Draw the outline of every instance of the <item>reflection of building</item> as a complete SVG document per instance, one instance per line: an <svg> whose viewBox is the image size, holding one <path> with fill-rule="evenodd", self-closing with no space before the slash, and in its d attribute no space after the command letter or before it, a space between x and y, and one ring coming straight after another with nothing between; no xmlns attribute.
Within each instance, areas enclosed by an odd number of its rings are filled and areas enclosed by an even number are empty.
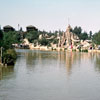
<svg viewBox="0 0 100 100"><path fill-rule="evenodd" d="M32 31L36 31L39 30L35 27L31 25L30 25L26 27L26 31L28 32Z"/></svg>
<svg viewBox="0 0 100 100"><path fill-rule="evenodd" d="M7 25L3 27L3 30L4 32L15 31L15 30L12 26L8 25Z"/></svg>
<svg viewBox="0 0 100 100"><path fill-rule="evenodd" d="M61 64L64 64L65 67L68 75L69 77L71 73L76 62L80 62L81 58L81 55L79 53L75 52L59 52L58 57L59 61L60 59L60 66L64 66L62 65Z"/></svg>

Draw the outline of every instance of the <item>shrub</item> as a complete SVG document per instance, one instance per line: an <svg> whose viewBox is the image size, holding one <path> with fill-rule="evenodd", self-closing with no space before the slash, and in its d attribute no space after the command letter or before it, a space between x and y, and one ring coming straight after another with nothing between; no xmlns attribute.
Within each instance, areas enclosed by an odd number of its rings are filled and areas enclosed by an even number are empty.
<svg viewBox="0 0 100 100"><path fill-rule="evenodd" d="M10 49L6 50L3 54L3 63L9 65L14 65L15 61L17 57L16 51L13 49Z"/></svg>
<svg viewBox="0 0 100 100"><path fill-rule="evenodd" d="M88 50L86 49L84 50L81 51L83 52L88 52Z"/></svg>

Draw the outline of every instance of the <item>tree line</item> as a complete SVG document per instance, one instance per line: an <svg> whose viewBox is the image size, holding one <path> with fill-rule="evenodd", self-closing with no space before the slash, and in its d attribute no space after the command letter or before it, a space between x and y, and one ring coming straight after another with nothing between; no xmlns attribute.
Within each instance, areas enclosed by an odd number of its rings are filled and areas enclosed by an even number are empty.
<svg viewBox="0 0 100 100"><path fill-rule="evenodd" d="M59 32L59 36L62 36L64 31L62 31L60 30L51 32L51 31L48 32L44 30L42 31L38 30L38 31L25 32L21 31L15 31L5 32L1 30L0 31L0 48L3 47L3 62L6 63L14 63L14 62L16 58L16 53L12 45L13 44L17 43L18 44L22 43L21 39L22 39L23 36L23 39L26 38L32 43L36 44L37 43L42 44L40 45L50 46L51 43L57 44L58 43L57 36ZM83 31L81 27L76 26L75 28L74 26L74 28L70 30L72 32L78 36L80 40L92 40L92 42L98 45L100 45L100 31L97 32L93 34L91 30L89 33ZM39 39L40 34L41 35L43 36L42 39ZM48 37L54 37L50 39L45 38ZM10 61L9 59L10 57Z"/></svg>

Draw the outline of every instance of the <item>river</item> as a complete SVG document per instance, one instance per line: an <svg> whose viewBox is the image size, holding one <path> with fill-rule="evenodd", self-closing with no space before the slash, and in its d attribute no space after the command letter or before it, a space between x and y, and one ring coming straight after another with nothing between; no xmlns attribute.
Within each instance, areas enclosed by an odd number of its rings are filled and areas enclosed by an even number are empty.
<svg viewBox="0 0 100 100"><path fill-rule="evenodd" d="M52 51L26 50L17 50L18 56L18 57L14 66L2 67L0 67L0 100L100 100L100 54L96 53L89 53L69 52L60 52Z"/></svg>

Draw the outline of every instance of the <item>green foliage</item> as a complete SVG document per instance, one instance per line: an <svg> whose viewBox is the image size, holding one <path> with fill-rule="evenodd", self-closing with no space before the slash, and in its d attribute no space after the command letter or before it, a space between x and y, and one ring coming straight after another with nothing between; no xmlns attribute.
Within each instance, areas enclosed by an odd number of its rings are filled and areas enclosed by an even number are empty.
<svg viewBox="0 0 100 100"><path fill-rule="evenodd" d="M0 40L4 39L3 38L3 33L1 29L0 31Z"/></svg>
<svg viewBox="0 0 100 100"><path fill-rule="evenodd" d="M80 40L84 40L88 39L88 35L87 32L83 32L82 34L82 28L81 27L77 27L77 26L71 31L74 33L78 36Z"/></svg>
<svg viewBox="0 0 100 100"><path fill-rule="evenodd" d="M98 45L100 45L100 31L96 33L93 35L93 42Z"/></svg>
<svg viewBox="0 0 100 100"><path fill-rule="evenodd" d="M4 52L3 53L3 63L9 65L13 65L15 63L17 56L16 51L13 49L9 49Z"/></svg>
<svg viewBox="0 0 100 100"><path fill-rule="evenodd" d="M86 49L84 50L80 51L82 52L88 52L88 50Z"/></svg>
<svg viewBox="0 0 100 100"><path fill-rule="evenodd" d="M91 30L89 33L89 37L90 41L92 38L92 34L93 34Z"/></svg>
<svg viewBox="0 0 100 100"><path fill-rule="evenodd" d="M73 52L76 52L76 49L72 49Z"/></svg>
<svg viewBox="0 0 100 100"><path fill-rule="evenodd" d="M53 42L53 44L58 44L58 39L54 39Z"/></svg>
<svg viewBox="0 0 100 100"><path fill-rule="evenodd" d="M19 41L20 37L19 34L16 32L5 32L7 33L3 33L3 47L6 49L12 48L12 44L17 43L19 43L20 39Z"/></svg>
<svg viewBox="0 0 100 100"><path fill-rule="evenodd" d="M81 46L79 49L79 52L81 52Z"/></svg>
<svg viewBox="0 0 100 100"><path fill-rule="evenodd" d="M43 38L44 39L39 40L39 44L46 46L50 43L49 42L47 39Z"/></svg>
<svg viewBox="0 0 100 100"><path fill-rule="evenodd" d="M15 51L16 50L12 49L12 44L19 43L20 41L20 36L21 38L20 34L17 34L19 33L15 31L13 32L14 31L6 32L2 32L0 29L0 47L3 47L3 55L2 59L4 64L11 65L13 65L15 61L17 56Z"/></svg>
<svg viewBox="0 0 100 100"><path fill-rule="evenodd" d="M2 44L3 40L2 42L3 38L3 33L1 29L0 31L0 47L1 47L3 43Z"/></svg>
<svg viewBox="0 0 100 100"><path fill-rule="evenodd" d="M80 35L82 32L82 28L81 27L77 27L77 26L71 31L80 37Z"/></svg>
<svg viewBox="0 0 100 100"><path fill-rule="evenodd" d="M25 37L26 38L32 43L33 41L34 43L34 40L38 39L39 36L38 31L32 31L28 33L27 33Z"/></svg>
<svg viewBox="0 0 100 100"><path fill-rule="evenodd" d="M81 40L85 40L88 39L88 35L85 31L84 33L81 33L80 38Z"/></svg>

